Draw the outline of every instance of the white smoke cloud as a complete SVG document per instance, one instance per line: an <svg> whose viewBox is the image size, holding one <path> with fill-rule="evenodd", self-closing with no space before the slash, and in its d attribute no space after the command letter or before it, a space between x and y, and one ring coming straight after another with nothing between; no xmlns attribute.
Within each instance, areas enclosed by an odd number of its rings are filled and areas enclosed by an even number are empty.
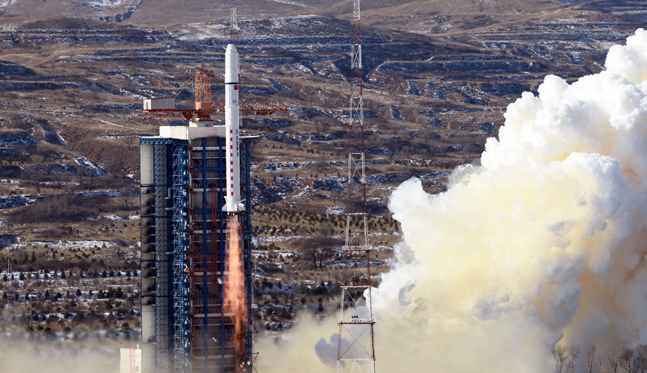
<svg viewBox="0 0 647 373"><path fill-rule="evenodd" d="M403 240L396 248L397 261L372 295L376 319L376 354L380 371L445 372L550 372L553 362L550 352L558 342L596 344L602 351L616 346L647 343L647 234L645 228L647 204L647 32L641 29L627 39L627 45L610 48L603 73L587 76L570 85L557 76L548 76L539 88L539 97L527 93L509 106L498 139L488 139L480 167L461 167L454 172L448 192L433 196L424 192L420 181L414 178L397 187L388 206L402 226ZM299 353L311 372L329 371L314 353L313 345L336 330L332 319L326 324L300 325L282 347ZM289 371L290 366L274 361L264 367L261 353L260 367L269 372Z"/></svg>
<svg viewBox="0 0 647 373"><path fill-rule="evenodd" d="M81 342L54 342L50 340L21 340L22 338L3 333L4 334L0 340L0 372L23 373L45 372L50 373L84 373L88 372L99 373L113 373L118 371L120 361L119 348L124 346L123 341L100 340L88 340Z"/></svg>

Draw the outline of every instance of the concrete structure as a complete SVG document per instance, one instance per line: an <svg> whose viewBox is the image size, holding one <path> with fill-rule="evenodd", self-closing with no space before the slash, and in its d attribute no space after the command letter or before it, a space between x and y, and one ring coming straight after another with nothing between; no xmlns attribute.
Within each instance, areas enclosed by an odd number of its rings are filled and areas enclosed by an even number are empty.
<svg viewBox="0 0 647 373"><path fill-rule="evenodd" d="M240 147L236 169L240 179L240 197L238 203L247 203L251 199L250 176L250 151L251 137L229 138L225 126L213 126L213 122L196 120L187 127L160 127L160 136L141 138L141 218L142 240L142 373L177 372L238 372L239 364L252 361L252 332L251 231L250 208L239 208L242 231L244 274L247 312L245 321L244 354L242 359L235 354L231 339L236 316L228 312L228 305L223 303L226 277L226 243L228 231L225 207L231 181L230 140Z"/></svg>

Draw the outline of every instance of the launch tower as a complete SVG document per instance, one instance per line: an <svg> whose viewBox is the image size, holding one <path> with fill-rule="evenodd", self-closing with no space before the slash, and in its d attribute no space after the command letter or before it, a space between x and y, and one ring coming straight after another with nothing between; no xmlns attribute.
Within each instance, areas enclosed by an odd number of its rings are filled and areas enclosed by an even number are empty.
<svg viewBox="0 0 647 373"><path fill-rule="evenodd" d="M250 169L252 137L239 133L238 58L235 46L229 45L226 56L226 101L220 105L211 101L209 83L202 82L210 73L202 72L196 74L196 110L176 110L174 97L144 100L144 112L150 116L193 118L187 126L161 126L159 136L140 138L141 167L142 291L142 369L144 373L167 373L248 372L252 371L252 322L251 223L249 202L251 198ZM232 305L230 287L232 273L239 273L244 286L240 296L245 300ZM230 236L243 236L236 241L240 243L239 269L231 268L228 260L231 244ZM209 114L219 111L225 110L225 126L214 126ZM232 224L229 214L234 214L236 224ZM245 309L240 312L241 303Z"/></svg>
<svg viewBox="0 0 647 373"><path fill-rule="evenodd" d="M236 372L240 363L250 361L252 356L251 329L252 302L251 255L251 223L249 209L241 212L245 288L248 308L244 342L244 357L240 358L231 343L236 321L223 300L226 277L226 245L229 228L224 210L228 166L225 132L216 127L160 127L160 136L141 138L141 214L142 236L142 312L143 372ZM244 200L250 201L250 138L241 137L240 142L240 154L241 195Z"/></svg>

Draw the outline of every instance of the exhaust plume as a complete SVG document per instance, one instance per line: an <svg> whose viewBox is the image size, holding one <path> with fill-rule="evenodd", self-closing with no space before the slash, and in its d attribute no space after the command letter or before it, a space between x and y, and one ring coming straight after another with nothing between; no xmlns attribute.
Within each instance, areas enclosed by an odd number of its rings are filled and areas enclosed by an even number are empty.
<svg viewBox="0 0 647 373"><path fill-rule="evenodd" d="M0 343L0 372L25 373L41 372L56 373L83 373L87 372L106 373L113 373L119 369L119 348L130 347L135 348L134 342L131 346L124 346L124 341L104 340L93 340L54 342L45 338L41 339L37 338L28 340L21 335L22 330L15 333L3 333Z"/></svg>
<svg viewBox="0 0 647 373"><path fill-rule="evenodd" d="M646 223L647 201L647 32L641 29L627 39L627 45L610 48L603 73L586 76L571 84L556 76L546 76L537 96L527 92L508 108L498 139L489 138L479 167L461 166L451 175L449 191L435 196L424 193L420 180L414 178L401 184L393 193L388 206L402 226L403 240L395 248L396 258L389 273L384 274L379 288L373 291L373 305L376 318L376 351L378 370L389 371L473 373L478 372L550 373L555 365L551 352L557 343L597 345L601 357L612 347L647 343L647 243ZM328 372L329 357L320 357L336 339L333 319L323 324L303 322L278 345L262 341L258 367L267 372L287 372L294 363L307 360L308 372ZM583 373L586 363L578 360L576 367ZM273 359L271 355L285 353L282 359Z"/></svg>
<svg viewBox="0 0 647 373"><path fill-rule="evenodd" d="M228 312L234 320L234 332L231 341L239 363L242 362L244 353L244 336L243 323L246 322L245 295L243 268L241 253L240 228L237 215L231 215L228 224L229 229L227 263L227 274L224 293L225 297L224 301L227 306Z"/></svg>

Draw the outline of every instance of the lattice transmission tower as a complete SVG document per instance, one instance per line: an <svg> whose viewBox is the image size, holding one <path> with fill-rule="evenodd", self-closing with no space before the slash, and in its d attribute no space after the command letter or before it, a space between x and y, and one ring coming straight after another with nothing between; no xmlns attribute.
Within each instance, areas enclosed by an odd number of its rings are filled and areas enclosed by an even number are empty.
<svg viewBox="0 0 647 373"><path fill-rule="evenodd" d="M348 204L346 210L346 236L343 250L352 254L365 255L366 267L356 269L349 280L341 284L341 309L338 321L339 331L337 355L337 373L376 373L374 334L375 321L373 317L371 295L373 283L371 276L370 259L371 248L368 237L365 163L364 142L364 119L362 89L363 85L362 60L361 25L360 0L354 0L353 5L352 34L352 44L350 56L350 97L348 119L349 131L348 178Z"/></svg>

